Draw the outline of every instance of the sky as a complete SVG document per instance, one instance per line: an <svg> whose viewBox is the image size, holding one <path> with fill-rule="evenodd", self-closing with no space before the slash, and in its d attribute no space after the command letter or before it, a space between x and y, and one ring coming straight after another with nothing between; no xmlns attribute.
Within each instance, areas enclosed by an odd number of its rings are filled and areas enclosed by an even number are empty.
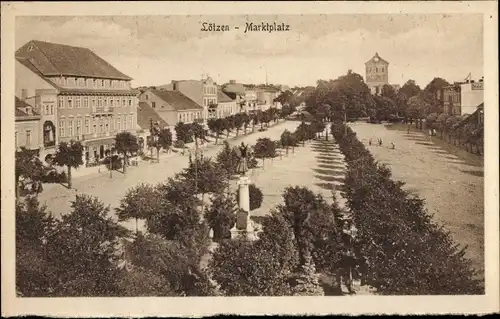
<svg viewBox="0 0 500 319"><path fill-rule="evenodd" d="M389 83L402 84L411 78L423 87L435 77L439 76L451 82L463 80L470 72L474 80L483 76L483 17L479 14L412 14L377 14L367 15L341 14L335 15L321 15L183 16L113 16L17 17L15 25L15 48L19 48L30 40L39 40L89 48L122 72L133 78L133 86L163 85L173 80L198 79L207 74L220 84L225 83L232 79L244 83L266 83L266 72L269 83L293 86L315 85L318 79L334 79L351 69L365 77L364 63L376 53L389 62ZM288 32L244 32L246 22L261 23L284 23L290 26ZM201 32L203 22L230 26L231 30L226 32Z"/></svg>

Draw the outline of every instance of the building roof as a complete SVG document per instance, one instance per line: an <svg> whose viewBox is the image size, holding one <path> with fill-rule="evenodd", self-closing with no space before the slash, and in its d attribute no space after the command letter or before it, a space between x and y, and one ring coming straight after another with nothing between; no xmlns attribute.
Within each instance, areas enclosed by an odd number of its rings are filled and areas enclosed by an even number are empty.
<svg viewBox="0 0 500 319"><path fill-rule="evenodd" d="M375 52L375 55L369 60L364 64L372 64L381 62L387 64L389 64L390 63L380 57L377 52L376 54Z"/></svg>
<svg viewBox="0 0 500 319"><path fill-rule="evenodd" d="M16 57L27 59L43 76L58 76L62 75L71 76L78 76L115 79L124 80L131 80L131 78L119 71L103 59L87 48L78 47L47 42L31 40L16 51Z"/></svg>
<svg viewBox="0 0 500 319"><path fill-rule="evenodd" d="M235 101L232 99L223 92L221 90L217 90L217 99L219 103L223 103L232 102Z"/></svg>
<svg viewBox="0 0 500 319"><path fill-rule="evenodd" d="M178 91L161 90L157 90L151 89L150 91L157 96L173 107L176 111L193 110L199 110L203 109L202 107L192 100L180 92Z"/></svg>
<svg viewBox="0 0 500 319"><path fill-rule="evenodd" d="M245 87L240 83L227 83L229 84L225 84L222 89L225 92L232 93L240 95L245 95Z"/></svg>
<svg viewBox="0 0 500 319"><path fill-rule="evenodd" d="M161 128L169 125L147 102L139 102L137 110L137 123L141 129L150 129L151 121L160 123L159 124Z"/></svg>
<svg viewBox="0 0 500 319"><path fill-rule="evenodd" d="M22 100L16 96L15 99L15 117L32 117L39 118L39 113L35 111L31 105ZM31 115L26 112L25 113L25 108L27 108L28 107L32 109L32 113Z"/></svg>

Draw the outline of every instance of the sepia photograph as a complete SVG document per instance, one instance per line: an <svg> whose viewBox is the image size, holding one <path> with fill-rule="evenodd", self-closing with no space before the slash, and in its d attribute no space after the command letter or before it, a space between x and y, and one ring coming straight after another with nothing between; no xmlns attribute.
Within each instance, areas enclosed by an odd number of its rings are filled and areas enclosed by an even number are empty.
<svg viewBox="0 0 500 319"><path fill-rule="evenodd" d="M9 65L10 75L2 74L2 200L2 225L9 215L9 228L2 227L2 251L5 231L11 233L12 278L8 280L11 297L20 302L45 301L86 297L110 297L125 304L140 297L182 297L182 313L190 313L189 297L216 297L213 302L233 300L226 297L288 297L333 298L338 303L398 296L498 298L498 202L498 130L498 60L487 60L486 26L497 25L497 12L487 5L467 13L463 4L452 10L406 11L382 10L336 11L325 13L319 8L247 13L233 3L236 12L179 9L155 11L152 3L147 13L131 10L133 3L123 4L123 11L100 12L96 3L87 15L61 3L59 12L22 14L2 3L2 26L4 30L4 9L10 16L9 47L5 47L2 32L2 66ZM498 300L483 299L486 309L498 308ZM240 314L247 306L226 311Z"/></svg>

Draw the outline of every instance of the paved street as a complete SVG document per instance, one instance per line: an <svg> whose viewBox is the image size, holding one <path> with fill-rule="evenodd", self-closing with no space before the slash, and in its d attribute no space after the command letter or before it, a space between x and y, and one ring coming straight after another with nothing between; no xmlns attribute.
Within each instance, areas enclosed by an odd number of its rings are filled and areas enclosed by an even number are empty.
<svg viewBox="0 0 500 319"><path fill-rule="evenodd" d="M98 197L105 205L109 205L112 209L118 205L119 201L125 194L128 189L140 183L149 183L154 184L165 181L168 177L172 177L188 165L188 155L183 156L179 154L160 159L160 163L142 163L137 167L127 167L127 171L125 175L119 172L113 171L113 178L109 178L109 172L104 168L102 174L96 174L74 178L73 183L73 189L69 190L63 186L58 184L48 185L44 185L45 189L39 197L41 203L46 205L53 214L57 216L70 211L70 202L76 195L82 193ZM293 131L300 122L289 121L291 122L282 122L270 128L264 132L258 132L257 127L254 133L230 139L229 143L236 146L242 142L251 144L255 144L256 140L261 137L268 137L272 139L278 139L283 131L286 129ZM217 146L211 146L203 152L205 156L215 156L222 145ZM131 229L135 229L135 224L132 222L123 224Z"/></svg>
<svg viewBox="0 0 500 319"><path fill-rule="evenodd" d="M484 169L476 163L466 162L435 145L428 137L420 133L408 133L404 131L390 130L381 125L362 123L355 123L350 125L359 138L369 149L376 159L382 163L387 163L392 170L393 178L406 183L405 188L416 193L425 200L427 208L437 221L444 223L451 232L456 242L462 246L468 246L467 255L473 262L474 268L484 272ZM383 139L383 146L379 147L374 145L378 138ZM395 142L395 150L390 148L390 142ZM371 137L373 146L368 146L368 141Z"/></svg>

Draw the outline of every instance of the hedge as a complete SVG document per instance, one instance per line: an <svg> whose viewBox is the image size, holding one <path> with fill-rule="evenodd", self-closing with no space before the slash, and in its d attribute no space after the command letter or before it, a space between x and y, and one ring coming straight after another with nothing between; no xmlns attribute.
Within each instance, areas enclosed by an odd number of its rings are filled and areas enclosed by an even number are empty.
<svg viewBox="0 0 500 319"><path fill-rule="evenodd" d="M483 283L477 279L477 274L468 259L464 258L465 250L454 243L448 231L434 221L424 206L424 201L417 196L411 195L402 188L404 183L392 180L390 168L376 162L370 153L358 139L353 131L342 123L334 123L331 127L331 131L347 161L348 167L343 192L357 228L361 248L358 260L364 260L358 266L366 283L376 288L379 294L423 295L452 294L484 294Z"/></svg>

